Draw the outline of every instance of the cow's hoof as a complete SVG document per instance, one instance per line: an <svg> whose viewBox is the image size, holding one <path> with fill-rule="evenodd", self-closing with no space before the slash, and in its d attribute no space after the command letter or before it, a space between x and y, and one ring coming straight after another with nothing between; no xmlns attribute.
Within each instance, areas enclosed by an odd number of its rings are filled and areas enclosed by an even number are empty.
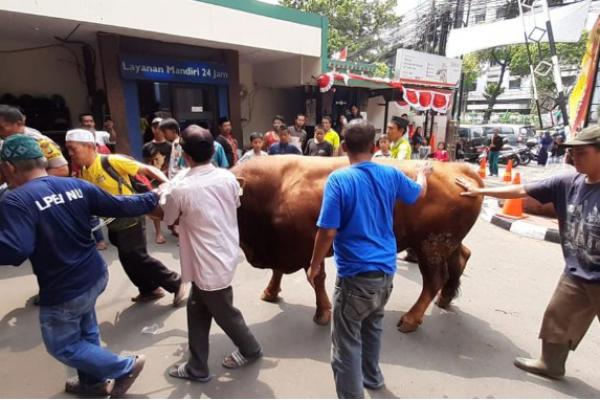
<svg viewBox="0 0 600 400"><path fill-rule="evenodd" d="M438 299L435 303L437 306L445 310L446 310L450 309L451 303L452 300L443 298L438 298Z"/></svg>
<svg viewBox="0 0 600 400"><path fill-rule="evenodd" d="M397 328L400 332L405 333L409 333L414 331L418 329L420 323L416 322L409 321L403 317L398 321Z"/></svg>
<svg viewBox="0 0 600 400"><path fill-rule="evenodd" d="M278 297L279 290L275 293L274 294L266 290L264 290L261 295L260 298L262 301L274 303L278 302L280 299L279 295Z"/></svg>
<svg viewBox="0 0 600 400"><path fill-rule="evenodd" d="M328 325L331 319L331 310L326 310L322 311L317 311L313 317L313 321L318 325L325 326L323 325Z"/></svg>

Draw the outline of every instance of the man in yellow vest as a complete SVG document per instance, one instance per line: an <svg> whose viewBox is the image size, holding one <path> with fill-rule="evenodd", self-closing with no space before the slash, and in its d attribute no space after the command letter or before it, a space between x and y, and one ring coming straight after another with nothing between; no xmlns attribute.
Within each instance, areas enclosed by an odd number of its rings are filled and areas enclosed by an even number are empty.
<svg viewBox="0 0 600 400"><path fill-rule="evenodd" d="M402 160L410 160L412 151L411 146L406 134L407 133L408 121L405 119L400 117L394 116L388 124L387 127L387 132L390 142L390 146L391 158Z"/></svg>

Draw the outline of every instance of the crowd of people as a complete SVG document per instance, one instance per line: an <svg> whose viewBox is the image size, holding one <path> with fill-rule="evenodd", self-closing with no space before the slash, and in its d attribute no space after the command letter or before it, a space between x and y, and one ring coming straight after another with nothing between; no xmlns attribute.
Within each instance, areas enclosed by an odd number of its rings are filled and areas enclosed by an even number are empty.
<svg viewBox="0 0 600 400"><path fill-rule="evenodd" d="M324 117L308 140L302 113L296 116L293 127L286 126L283 117L273 117L273 129L264 135L255 132L250 136L251 148L241 155L228 118L220 119L216 135L195 124L182 129L174 118L156 118L151 122L153 137L143 146L144 163L109 151L117 132L97 132L90 114L81 115L79 127L66 132L65 142L72 168L55 142L26 125L26 118L17 108L0 105L0 174L7 187L0 200L0 265L20 265L29 258L38 281L41 331L46 350L58 360L77 370L77 376L66 381L66 391L78 395L119 397L126 393L143 369L146 361L143 355L120 356L101 346L94 304L109 282L106 263L99 253L103 239L97 236L97 216L107 218L108 239L117 249L119 261L137 291L133 302L151 302L172 292L174 308L187 304L189 360L168 369L170 377L205 383L212 379L208 362L210 325L214 319L237 347L221 361L225 368L241 368L262 357L263 348L233 304L232 282L239 259L237 209L240 205L240 184L227 168L253 158L290 154L318 156L347 156L351 166L333 171L326 182L311 262L306 275L312 285L322 273L323 261L333 245L337 274L332 323L332 366L337 394L341 398L362 398L364 388L379 389L386 385L379 364L383 312L390 295L396 268L396 245L392 222L396 202L412 205L426 195L432 164L419 162L414 181L392 166L370 162L375 156L406 160L420 157L425 143L418 128L410 135L406 116L392 117L385 134L376 138L375 129L353 108L351 121L340 121L344 129L339 133L332 128L332 118ZM566 358L582 339L595 316L599 316L600 243L594 235L600 223L597 206L600 195L600 128L591 127L563 145L572 147L576 172L529 184L486 189L459 178L456 183L464 188L463 196L523 197L529 195L544 203L553 202L558 212L566 269L544 316L541 333L542 351L540 359L516 359L516 366L532 373L558 378L564 376ZM156 243L164 243L160 225L163 220L179 238L180 273L173 271L147 253L144 214L153 219ZM445 162L449 159L445 144L440 142L432 157ZM377 204L381 207L362 207L358 205ZM187 283L191 286L186 304Z"/></svg>

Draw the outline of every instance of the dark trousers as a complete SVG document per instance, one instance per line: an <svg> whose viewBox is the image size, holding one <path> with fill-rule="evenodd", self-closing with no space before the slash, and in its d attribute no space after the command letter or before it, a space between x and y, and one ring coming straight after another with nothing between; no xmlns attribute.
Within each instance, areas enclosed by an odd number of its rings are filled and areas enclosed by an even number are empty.
<svg viewBox="0 0 600 400"><path fill-rule="evenodd" d="M207 363L209 352L209 333L213 318L238 348L243 357L251 358L262 352L261 347L247 326L240 311L233 306L233 292L231 286L217 291L205 291L192 284L191 292L188 300L187 307L188 330L190 357L187 363L187 373L197 377L205 377L209 375L209 369Z"/></svg>
<svg viewBox="0 0 600 400"><path fill-rule="evenodd" d="M119 259L126 273L131 281L139 290L140 294L147 294L160 287L172 293L176 292L179 288L181 284L181 278L178 274L168 269L159 261L148 254L144 221L140 218L140 222L129 228L117 231L109 229L109 239L112 244L117 247Z"/></svg>

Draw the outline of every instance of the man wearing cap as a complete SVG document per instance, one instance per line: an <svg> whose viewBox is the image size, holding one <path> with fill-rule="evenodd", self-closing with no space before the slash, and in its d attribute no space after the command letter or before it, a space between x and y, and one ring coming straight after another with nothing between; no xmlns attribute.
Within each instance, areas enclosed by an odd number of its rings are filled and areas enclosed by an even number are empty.
<svg viewBox="0 0 600 400"><path fill-rule="evenodd" d="M39 145L47 161L47 174L55 176L69 176L68 164L61 151L59 146L48 137L43 135L37 130L30 128L25 125L25 116L16 107L5 105L0 105L0 148L2 147L1 140L6 138L12 135L21 133L34 138ZM0 184L2 180L0 175Z"/></svg>
<svg viewBox="0 0 600 400"><path fill-rule="evenodd" d="M584 129L573 139L563 144L571 149L576 171L550 177L546 179L523 185L513 185L500 188L476 188L459 178L456 182L465 189L464 196L487 195L503 199L520 198L528 195L543 203L553 203L558 215L561 244L565 261L565 269L544 315L539 337L542 341L542 350L540 359L516 358L515 365L519 368L532 373L558 379L564 377L566 360L570 350L575 350L595 317L600 317L600 127L596 126Z"/></svg>
<svg viewBox="0 0 600 400"><path fill-rule="evenodd" d="M67 381L66 390L70 393L97 397L111 394L116 397L125 393L142 370L144 363L144 356L118 356L101 347L95 311L96 298L105 290L108 279L107 266L97 251L90 233L89 222L91 215L118 217L134 217L150 212L156 208L158 197L152 192L136 196L114 197L83 180L48 176L46 170L47 162L36 140L26 135L18 134L9 136L0 152L0 170L14 188L0 204L0 265L21 265L26 259L30 260L40 288L40 322L43 341L49 353L58 360L78 370L78 377Z"/></svg>
<svg viewBox="0 0 600 400"><path fill-rule="evenodd" d="M165 295L161 287L174 295L173 306L178 307L183 303L185 292L179 274L169 270L160 261L148 255L147 248L144 218L120 218L108 224L109 239L112 244L117 247L119 259L130 280L138 287L139 294L131 299L135 302L153 301ZM68 132L66 136L66 146L74 163L82 167L81 177L113 195L130 195L134 194L131 177L140 174L164 183L167 179L161 171L154 167L142 164L132 159L118 155L102 156L97 153L94 136L91 132L81 129L75 129Z"/></svg>

